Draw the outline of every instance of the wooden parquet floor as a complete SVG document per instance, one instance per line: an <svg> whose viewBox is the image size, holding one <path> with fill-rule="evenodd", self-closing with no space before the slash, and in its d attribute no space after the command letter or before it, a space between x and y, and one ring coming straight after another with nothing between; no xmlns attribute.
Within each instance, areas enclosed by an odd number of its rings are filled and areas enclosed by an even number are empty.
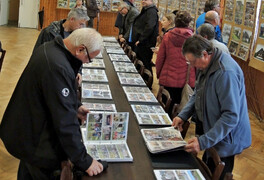
<svg viewBox="0 0 264 180"><path fill-rule="evenodd" d="M39 31L32 29L27 29L3 26L0 26L0 40L2 43L4 49L7 50L2 69L0 73L0 120L1 120L5 109L8 103L17 82L31 55L33 47L37 38ZM244 151L242 154L236 156L235 161L235 165L233 173L234 175L234 179L241 180L264 180L264 123L260 123L254 116L253 114L249 113L250 117L252 132L252 146ZM15 158L10 155L6 150L1 140L0 143L0 180L15 180L16 178L18 165L19 161ZM187 133L186 140L194 135L194 126L192 123ZM157 79L154 79L153 91L155 95L158 90L158 83ZM155 67L154 69L153 68L155 74Z"/></svg>

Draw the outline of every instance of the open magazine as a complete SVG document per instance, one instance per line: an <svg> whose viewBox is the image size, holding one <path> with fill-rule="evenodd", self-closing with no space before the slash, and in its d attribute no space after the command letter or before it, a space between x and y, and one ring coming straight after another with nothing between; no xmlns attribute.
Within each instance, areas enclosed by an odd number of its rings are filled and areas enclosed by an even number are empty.
<svg viewBox="0 0 264 180"><path fill-rule="evenodd" d="M138 72L133 63L129 62L113 62L113 65L116 72L125 72L138 73Z"/></svg>
<svg viewBox="0 0 264 180"><path fill-rule="evenodd" d="M83 66L83 68L92 68L101 69L105 69L105 67L104 60L102 59L92 59L92 62L88 63L84 63Z"/></svg>
<svg viewBox="0 0 264 180"><path fill-rule="evenodd" d="M140 74L136 73L138 74L134 73L117 73L117 75L119 79L121 85L127 85L146 86L146 84Z"/></svg>
<svg viewBox="0 0 264 180"><path fill-rule="evenodd" d="M112 99L111 91L110 90L109 85L103 84L95 84L84 82L82 84L82 98L85 99Z"/></svg>
<svg viewBox="0 0 264 180"><path fill-rule="evenodd" d="M128 101L132 103L144 102L145 103L158 103L157 99L156 98L152 92L150 91L148 87L137 87L127 86L123 86L123 88L127 97Z"/></svg>
<svg viewBox="0 0 264 180"><path fill-rule="evenodd" d="M129 112L124 112L112 113L108 113L88 113L87 116L86 128L81 128L82 135L85 146L88 154L90 154L93 158L98 159L104 160L110 162L130 162L134 160L129 149L127 145L128 124L129 116Z"/></svg>
<svg viewBox="0 0 264 180"><path fill-rule="evenodd" d="M117 42L117 39L115 37L111 36L103 36L103 41L106 42Z"/></svg>
<svg viewBox="0 0 264 180"><path fill-rule="evenodd" d="M126 62L131 62L131 61L127 55L124 55L120 54L122 55L118 54L108 54L111 61L115 61Z"/></svg>
<svg viewBox="0 0 264 180"><path fill-rule="evenodd" d="M116 112L116 108L115 104L98 103L91 103L83 102L82 104L87 108L91 111L89 112L94 111L109 112Z"/></svg>
<svg viewBox="0 0 264 180"><path fill-rule="evenodd" d="M141 129L141 132L147 146L147 147L151 153L158 153L170 151L181 150L186 144L186 143L183 139L179 130L178 130L173 127L168 127L164 128L146 129Z"/></svg>
<svg viewBox="0 0 264 180"><path fill-rule="evenodd" d="M110 54L108 53L115 54L125 54L124 50L120 47L107 47L109 46L105 47L107 53Z"/></svg>
<svg viewBox="0 0 264 180"><path fill-rule="evenodd" d="M133 111L136 116L137 122L138 120L139 125L171 125L172 123L171 119L170 118L160 105L131 105Z"/></svg>
<svg viewBox="0 0 264 180"><path fill-rule="evenodd" d="M109 46L110 47L120 47L120 44L117 42L103 42L103 46L105 47Z"/></svg>
<svg viewBox="0 0 264 180"><path fill-rule="evenodd" d="M199 169L174 169L176 170L168 169L158 169L153 171L157 180L205 180L204 176L202 174Z"/></svg>
<svg viewBox="0 0 264 180"><path fill-rule="evenodd" d="M83 81L94 82L108 82L107 76L106 75L105 70L99 69L89 69L83 68L82 71L82 79Z"/></svg>

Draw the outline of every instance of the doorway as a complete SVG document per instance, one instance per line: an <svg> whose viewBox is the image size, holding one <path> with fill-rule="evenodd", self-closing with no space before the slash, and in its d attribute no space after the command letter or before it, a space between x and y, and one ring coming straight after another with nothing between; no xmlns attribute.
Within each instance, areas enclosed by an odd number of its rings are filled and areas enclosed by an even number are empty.
<svg viewBox="0 0 264 180"><path fill-rule="evenodd" d="M13 26L18 27L18 23L19 11L19 0L9 0L10 4L9 2L9 11L8 24L9 26Z"/></svg>

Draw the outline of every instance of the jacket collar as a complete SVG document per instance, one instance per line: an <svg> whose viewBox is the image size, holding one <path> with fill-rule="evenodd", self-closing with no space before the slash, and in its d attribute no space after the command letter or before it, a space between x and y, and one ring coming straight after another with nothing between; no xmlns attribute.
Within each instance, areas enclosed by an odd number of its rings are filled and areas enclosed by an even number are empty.
<svg viewBox="0 0 264 180"><path fill-rule="evenodd" d="M55 44L57 44L63 51L66 56L68 61L73 69L76 75L77 75L78 72L82 64L82 61L77 58L73 55L72 55L70 51L67 50L64 43L62 38L58 36L55 39Z"/></svg>
<svg viewBox="0 0 264 180"><path fill-rule="evenodd" d="M203 74L207 74L207 73L211 74L218 70L220 67L221 69L220 62L220 58L222 54L222 51L217 48L214 48L211 60L208 66L205 70L202 71Z"/></svg>

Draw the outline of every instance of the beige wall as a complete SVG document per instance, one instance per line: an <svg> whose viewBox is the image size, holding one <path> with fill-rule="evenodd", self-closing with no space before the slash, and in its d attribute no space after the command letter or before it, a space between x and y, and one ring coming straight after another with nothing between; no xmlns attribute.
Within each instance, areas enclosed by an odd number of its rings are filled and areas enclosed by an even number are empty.
<svg viewBox="0 0 264 180"><path fill-rule="evenodd" d="M18 21L19 9L19 0L10 0L9 15L9 16L8 20L11 21Z"/></svg>

